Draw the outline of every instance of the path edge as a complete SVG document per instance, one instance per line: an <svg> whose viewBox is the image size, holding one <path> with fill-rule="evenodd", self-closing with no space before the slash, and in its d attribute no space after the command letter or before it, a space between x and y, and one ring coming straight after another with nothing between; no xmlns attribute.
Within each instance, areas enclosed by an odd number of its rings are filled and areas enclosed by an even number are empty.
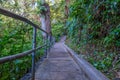
<svg viewBox="0 0 120 80"><path fill-rule="evenodd" d="M90 80L111 80L109 79L105 76L105 75L95 68L89 63L81 57L77 57L79 56L71 49L65 44L63 44L66 50L71 56L82 70L83 72L84 70L84 72L88 78Z"/></svg>

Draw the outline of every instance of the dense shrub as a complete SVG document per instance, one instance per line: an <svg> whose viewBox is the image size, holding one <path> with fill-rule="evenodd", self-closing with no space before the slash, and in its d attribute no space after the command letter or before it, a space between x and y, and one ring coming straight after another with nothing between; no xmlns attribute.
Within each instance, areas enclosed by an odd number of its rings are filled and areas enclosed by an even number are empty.
<svg viewBox="0 0 120 80"><path fill-rule="evenodd" d="M118 64L120 64L119 57L120 39L120 21L119 23L120 17L120 1L118 0L74 0L72 4L70 6L70 12L68 20L66 24L67 25L66 28L67 31L69 36L67 37L78 47L75 47L79 49L76 49L78 52L83 53L86 55L87 55L87 59L97 68L103 72L107 72L113 73L114 70L119 71L120 69L117 65ZM117 56L117 61L113 64L117 66L112 66L114 61ZM110 72L110 68L112 71ZM94 54L95 53L97 54Z"/></svg>

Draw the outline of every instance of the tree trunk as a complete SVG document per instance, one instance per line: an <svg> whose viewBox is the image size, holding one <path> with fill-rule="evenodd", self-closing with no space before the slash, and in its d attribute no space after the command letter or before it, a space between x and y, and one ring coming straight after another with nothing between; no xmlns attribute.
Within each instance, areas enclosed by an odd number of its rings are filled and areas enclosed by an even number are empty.
<svg viewBox="0 0 120 80"><path fill-rule="evenodd" d="M42 0L42 4L43 2L42 6L46 7L44 8L46 9L41 12L41 16L40 21L41 19L41 26L42 24L41 28L44 30L50 35L53 34L51 32L51 28L50 15L50 8L48 4L44 2L46 1ZM44 32L43 32L42 34L45 39L47 36Z"/></svg>
<svg viewBox="0 0 120 80"><path fill-rule="evenodd" d="M66 20L68 18L69 12L69 7L68 9L70 2L70 0L65 0L66 3L65 8L65 12Z"/></svg>
<svg viewBox="0 0 120 80"><path fill-rule="evenodd" d="M70 0L65 0L65 10L64 8L65 16L65 25L66 27L67 20L69 16L69 7L68 9L70 2ZM65 30L64 33L65 36L67 33L66 31L68 30Z"/></svg>

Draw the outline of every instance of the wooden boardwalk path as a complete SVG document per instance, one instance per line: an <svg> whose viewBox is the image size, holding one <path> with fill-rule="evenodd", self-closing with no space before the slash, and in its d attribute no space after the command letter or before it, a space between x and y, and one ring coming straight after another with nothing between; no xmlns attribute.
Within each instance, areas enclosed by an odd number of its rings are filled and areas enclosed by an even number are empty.
<svg viewBox="0 0 120 80"><path fill-rule="evenodd" d="M35 76L35 80L88 80L83 73L80 68L70 55L67 51L64 46L64 42L62 41L57 43L51 48L51 49L49 53L47 58L43 61L41 65L39 65L38 69L36 71Z"/></svg>

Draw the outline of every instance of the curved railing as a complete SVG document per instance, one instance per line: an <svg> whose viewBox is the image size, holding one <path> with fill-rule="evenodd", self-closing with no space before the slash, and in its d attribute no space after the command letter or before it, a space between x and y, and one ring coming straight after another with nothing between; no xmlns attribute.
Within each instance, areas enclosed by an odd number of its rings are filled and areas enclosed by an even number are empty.
<svg viewBox="0 0 120 80"><path fill-rule="evenodd" d="M2 64L6 62L12 61L26 56L29 54L32 54L32 70L30 71L32 71L31 75L31 79L34 80L35 74L35 52L40 49L44 47L45 47L45 53L47 56L47 50L49 50L47 47L49 46L50 49L51 44L54 42L51 34L50 36L47 32L40 28L40 27L29 20L28 19L16 14L1 8L0 9L0 14L2 14L2 15L10 17L24 22L32 26L33 26L33 38L32 45L32 49L25 52L13 55L0 58L0 64ZM47 37L48 38L44 40L46 40L44 44L45 45L40 46L36 48L36 39L37 31L36 33L37 29L45 33L46 33Z"/></svg>

